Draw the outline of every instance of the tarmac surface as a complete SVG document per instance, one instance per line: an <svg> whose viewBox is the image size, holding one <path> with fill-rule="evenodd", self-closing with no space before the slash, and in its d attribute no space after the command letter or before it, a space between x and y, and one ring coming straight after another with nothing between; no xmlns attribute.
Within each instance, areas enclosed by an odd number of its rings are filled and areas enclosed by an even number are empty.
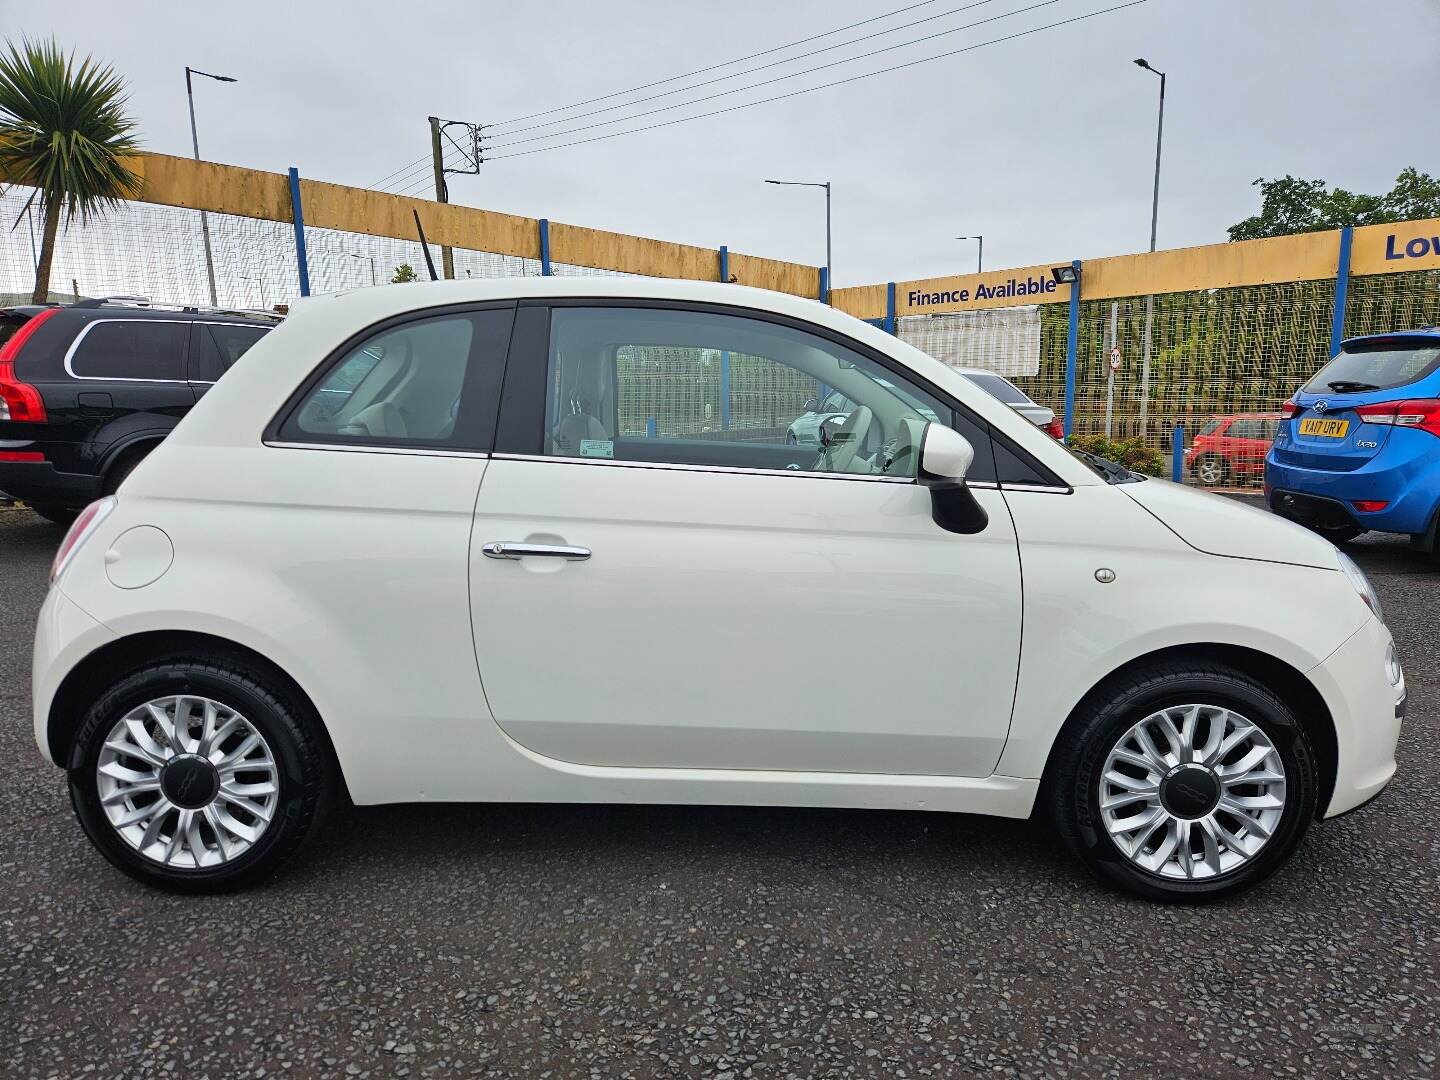
<svg viewBox="0 0 1440 1080"><path fill-rule="evenodd" d="M1313 827L1295 860L1268 884L1237 900L1209 907L1158 906L1116 894L1092 880L1043 826L925 813L508 805L367 808L342 812L282 875L250 893L190 899L153 891L118 874L91 848L73 819L63 777L33 746L28 689L32 627L60 531L23 510L0 510L0 753L10 764L0 792L0 1067L15 1076L663 1077L958 1076L1433 1076L1440 1047L1440 769L1437 765L1437 632L1440 568L1387 537L1350 545L1382 594L1411 693L1396 782L1364 811Z"/></svg>

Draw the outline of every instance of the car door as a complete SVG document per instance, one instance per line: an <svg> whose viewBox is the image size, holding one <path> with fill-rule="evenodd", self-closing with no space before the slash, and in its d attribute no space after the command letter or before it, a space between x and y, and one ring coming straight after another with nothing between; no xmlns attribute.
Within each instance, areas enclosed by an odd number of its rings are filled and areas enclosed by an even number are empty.
<svg viewBox="0 0 1440 1080"><path fill-rule="evenodd" d="M487 701L497 723L514 742L545 757L591 765L976 776L992 773L1008 732L1020 643L1020 573L1015 532L999 489L986 429L879 356L801 323L701 306L592 302L522 307L507 372L496 450L481 487L471 544L471 592L476 652ZM924 409L954 422L976 445L976 494L989 523L974 536L946 532L932 521L930 495L914 479ZM787 428L823 386L843 393L857 406L825 448L786 446ZM719 381L704 357L729 350L728 409L718 408Z"/></svg>

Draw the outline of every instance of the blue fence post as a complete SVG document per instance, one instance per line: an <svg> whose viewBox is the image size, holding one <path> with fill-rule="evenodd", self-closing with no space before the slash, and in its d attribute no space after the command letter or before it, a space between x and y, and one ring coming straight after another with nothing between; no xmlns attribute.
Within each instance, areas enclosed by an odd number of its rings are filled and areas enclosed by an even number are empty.
<svg viewBox="0 0 1440 1080"><path fill-rule="evenodd" d="M653 438L657 436L657 424L654 416L647 418L646 425L646 437Z"/></svg>
<svg viewBox="0 0 1440 1080"><path fill-rule="evenodd" d="M542 276L552 276L550 254L550 240L548 219L538 219L541 271Z"/></svg>
<svg viewBox="0 0 1440 1080"><path fill-rule="evenodd" d="M821 267L819 271L819 283L818 298L821 303L829 304L830 283L829 285L829 271L828 267Z"/></svg>
<svg viewBox="0 0 1440 1080"><path fill-rule="evenodd" d="M720 372L720 388L719 392L722 428L729 430L731 415L730 395L731 391L730 376L730 353L728 349L721 351ZM719 280L726 283L730 283L728 246L722 245L718 248Z"/></svg>
<svg viewBox="0 0 1440 1080"><path fill-rule="evenodd" d="M1172 479L1175 483L1183 483L1184 445L1184 429L1182 424L1176 423L1172 433L1172 463L1171 467Z"/></svg>
<svg viewBox="0 0 1440 1080"><path fill-rule="evenodd" d="M897 333L896 304L896 286L894 282L888 282L886 289L886 313L883 328L886 332L893 335Z"/></svg>
<svg viewBox="0 0 1440 1080"><path fill-rule="evenodd" d="M1339 352L1344 338L1344 328L1350 270L1353 235L1353 229L1347 226L1341 229L1334 302L1330 353L1332 357Z"/></svg>
<svg viewBox="0 0 1440 1080"><path fill-rule="evenodd" d="M1078 343L1078 336L1081 294L1081 260L1072 260L1072 267L1076 270L1075 283L1071 285L1069 320L1067 339L1065 394L1063 431L1066 441L1071 436L1073 427Z"/></svg>
<svg viewBox="0 0 1440 1080"><path fill-rule="evenodd" d="M727 348L721 352L720 383L721 425L723 430L728 430L731 425L731 381L730 352Z"/></svg>
<svg viewBox="0 0 1440 1080"><path fill-rule="evenodd" d="M304 231L303 211L299 173L297 168L291 167L288 171L296 249L297 267L301 296L310 296L310 285L308 271L308 262Z"/></svg>

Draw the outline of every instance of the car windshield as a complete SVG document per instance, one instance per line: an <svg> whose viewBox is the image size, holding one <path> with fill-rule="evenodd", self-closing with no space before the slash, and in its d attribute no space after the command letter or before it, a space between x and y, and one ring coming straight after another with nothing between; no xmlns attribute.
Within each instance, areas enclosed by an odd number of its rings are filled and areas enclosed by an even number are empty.
<svg viewBox="0 0 1440 1080"><path fill-rule="evenodd" d="M1440 342L1421 340L1413 343L1392 338L1356 343L1341 352L1302 388L1302 392L1319 394L1360 392L1391 389L1417 381L1431 374L1440 364Z"/></svg>
<svg viewBox="0 0 1440 1080"><path fill-rule="evenodd" d="M1013 405L1022 405L1033 404L1032 399L1003 377L995 374L983 373L965 373L965 377L1002 403Z"/></svg>

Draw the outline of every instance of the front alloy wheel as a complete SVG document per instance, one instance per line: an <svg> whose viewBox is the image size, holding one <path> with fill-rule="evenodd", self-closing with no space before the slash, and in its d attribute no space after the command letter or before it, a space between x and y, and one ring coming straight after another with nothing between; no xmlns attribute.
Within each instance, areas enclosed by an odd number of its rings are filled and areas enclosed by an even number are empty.
<svg viewBox="0 0 1440 1080"><path fill-rule="evenodd" d="M1211 900L1239 893L1267 879L1291 856L1315 815L1318 792L1316 760L1305 729L1285 701L1249 675L1206 659L1178 659L1157 664L1103 683L1072 716L1051 754L1053 766L1046 780L1051 815L1067 843L1099 877L1140 895L1157 900Z"/></svg>
<svg viewBox="0 0 1440 1080"><path fill-rule="evenodd" d="M1109 753L1099 783L1098 797L1102 822L1115 845L1135 866L1161 877L1186 880L1214 878L1241 867L1258 855L1277 828L1286 803L1286 777L1279 751L1261 729L1241 715L1223 707L1195 704L1163 709L1144 718L1127 731Z"/></svg>

